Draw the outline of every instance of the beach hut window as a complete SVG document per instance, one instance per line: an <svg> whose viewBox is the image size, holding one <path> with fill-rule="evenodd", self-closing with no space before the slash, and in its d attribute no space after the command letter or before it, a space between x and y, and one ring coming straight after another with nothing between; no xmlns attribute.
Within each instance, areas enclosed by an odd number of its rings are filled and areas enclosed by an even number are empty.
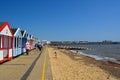
<svg viewBox="0 0 120 80"><path fill-rule="evenodd" d="M14 41L14 48L16 48L16 46L17 38L15 36Z"/></svg>
<svg viewBox="0 0 120 80"><path fill-rule="evenodd" d="M21 48L21 38L19 38L19 48Z"/></svg>
<svg viewBox="0 0 120 80"><path fill-rule="evenodd" d="M17 42L16 45L17 43L17 47L18 49L19 38L17 38Z"/></svg>
<svg viewBox="0 0 120 80"><path fill-rule="evenodd" d="M4 48L8 48L8 36L4 36Z"/></svg>
<svg viewBox="0 0 120 80"><path fill-rule="evenodd" d="M14 49L15 48L15 44L16 40L14 37L14 43L13 41L14 45Z"/></svg>

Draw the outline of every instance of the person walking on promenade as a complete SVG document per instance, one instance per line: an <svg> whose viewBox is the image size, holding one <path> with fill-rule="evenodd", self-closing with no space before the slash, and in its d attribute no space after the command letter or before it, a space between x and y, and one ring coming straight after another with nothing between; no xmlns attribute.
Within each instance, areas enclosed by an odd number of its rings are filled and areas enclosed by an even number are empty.
<svg viewBox="0 0 120 80"><path fill-rule="evenodd" d="M41 46L40 42L39 42L35 44L35 48L36 46L41 52L42 48L42 44Z"/></svg>
<svg viewBox="0 0 120 80"><path fill-rule="evenodd" d="M26 54L29 55L30 45L28 41L26 44Z"/></svg>

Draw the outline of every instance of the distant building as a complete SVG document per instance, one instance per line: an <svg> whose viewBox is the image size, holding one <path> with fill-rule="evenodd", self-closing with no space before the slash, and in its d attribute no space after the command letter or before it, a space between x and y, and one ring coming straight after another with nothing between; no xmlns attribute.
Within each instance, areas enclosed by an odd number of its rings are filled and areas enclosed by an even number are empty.
<svg viewBox="0 0 120 80"><path fill-rule="evenodd" d="M104 40L103 43L112 43L112 41L110 40Z"/></svg>
<svg viewBox="0 0 120 80"><path fill-rule="evenodd" d="M50 41L46 40L42 40L42 45L48 44L52 43Z"/></svg>

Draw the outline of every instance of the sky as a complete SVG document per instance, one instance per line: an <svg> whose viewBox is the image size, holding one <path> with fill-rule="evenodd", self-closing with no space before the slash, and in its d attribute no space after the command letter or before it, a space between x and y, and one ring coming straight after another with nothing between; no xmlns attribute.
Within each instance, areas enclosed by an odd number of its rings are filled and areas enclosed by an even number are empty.
<svg viewBox="0 0 120 80"><path fill-rule="evenodd" d="M37 37L42 40L59 41L68 41L66 40L73 41L101 41L105 40L120 41L120 0L0 0L1 5L0 6L0 22L3 22L8 21L10 25L10 27L15 28L13 27L18 27L24 30L27 30L28 33L33 35L36 37Z"/></svg>

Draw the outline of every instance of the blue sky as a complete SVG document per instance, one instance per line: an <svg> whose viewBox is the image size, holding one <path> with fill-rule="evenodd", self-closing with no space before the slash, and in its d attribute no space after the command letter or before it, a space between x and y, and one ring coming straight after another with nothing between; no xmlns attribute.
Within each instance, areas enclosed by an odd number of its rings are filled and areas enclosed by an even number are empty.
<svg viewBox="0 0 120 80"><path fill-rule="evenodd" d="M40 39L51 40L55 41L60 40L58 41L65 40L74 40L78 41L79 40L94 41L111 40L116 41L120 41L120 0L1 0L0 3L1 3L0 8L0 22L7 21L8 21L12 28L13 27L19 27L22 29L28 30L26 31L31 34L32 34Z"/></svg>

